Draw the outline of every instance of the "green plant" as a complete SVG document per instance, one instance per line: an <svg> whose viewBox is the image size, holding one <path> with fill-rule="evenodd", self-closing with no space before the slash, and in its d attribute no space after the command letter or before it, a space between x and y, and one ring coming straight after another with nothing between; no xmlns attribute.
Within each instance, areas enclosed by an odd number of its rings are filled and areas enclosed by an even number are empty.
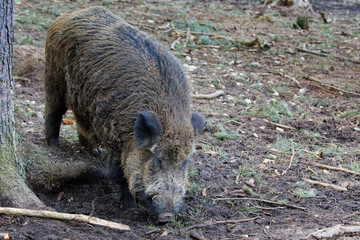
<svg viewBox="0 0 360 240"><path fill-rule="evenodd" d="M316 189L311 188L309 189L297 188L293 191L293 195L299 198L309 198L314 197L318 194L317 193Z"/></svg>
<svg viewBox="0 0 360 240"><path fill-rule="evenodd" d="M62 125L62 135L64 139L71 143L73 143L79 141L78 135L77 133L77 129L75 125Z"/></svg>
<svg viewBox="0 0 360 240"><path fill-rule="evenodd" d="M230 139L235 140L239 138L240 136L239 134L234 132L235 133L220 132L216 132L215 134L214 132L214 137L216 137L218 139L223 140Z"/></svg>
<svg viewBox="0 0 360 240"><path fill-rule="evenodd" d="M243 206L239 208L240 213L241 212L254 213L258 213L262 211L262 210L254 206L247 207L243 207Z"/></svg>
<svg viewBox="0 0 360 240"><path fill-rule="evenodd" d="M296 142L295 139L291 138L287 138L280 136L278 136L276 140L276 141L271 144L270 148L279 150L280 151L283 153L288 154L286 153L291 153L293 148L299 148L302 146L299 147L299 143Z"/></svg>
<svg viewBox="0 0 360 240"><path fill-rule="evenodd" d="M356 161L352 162L351 162L349 166L349 169L356 172L360 172L360 163L358 162L354 162Z"/></svg>
<svg viewBox="0 0 360 240"><path fill-rule="evenodd" d="M239 165L239 174L243 177L251 176L252 175L256 174L256 171L249 167L250 166L244 165L240 167Z"/></svg>
<svg viewBox="0 0 360 240"><path fill-rule="evenodd" d="M280 101L270 101L269 103L265 103L258 105L252 110L249 113L249 114L260 117L264 117L268 118L272 121L276 122L277 123L283 123L282 116L289 117L293 117L293 113L290 110L287 104L287 103Z"/></svg>
<svg viewBox="0 0 360 240"><path fill-rule="evenodd" d="M338 114L337 116L341 118L347 118L345 117L360 115L360 110L356 109L352 110L351 110Z"/></svg>

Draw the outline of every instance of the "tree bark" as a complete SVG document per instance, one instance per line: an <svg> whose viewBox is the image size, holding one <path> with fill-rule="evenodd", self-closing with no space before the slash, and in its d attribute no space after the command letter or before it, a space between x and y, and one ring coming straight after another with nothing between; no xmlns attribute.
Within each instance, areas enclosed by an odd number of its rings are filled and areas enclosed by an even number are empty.
<svg viewBox="0 0 360 240"><path fill-rule="evenodd" d="M26 184L23 177L18 172L23 172L18 161L16 150L15 132L14 123L14 111L13 100L14 90L13 67L13 26L12 22L13 10L13 0L2 0L0 3L0 20L1 24L0 29L0 205L8 205L17 207L32 208L41 208L45 206L29 188Z"/></svg>

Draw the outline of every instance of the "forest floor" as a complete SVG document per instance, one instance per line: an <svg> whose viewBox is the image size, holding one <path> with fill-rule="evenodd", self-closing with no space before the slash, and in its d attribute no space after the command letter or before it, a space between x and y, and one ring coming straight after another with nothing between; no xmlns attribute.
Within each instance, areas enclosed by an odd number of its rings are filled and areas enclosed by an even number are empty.
<svg viewBox="0 0 360 240"><path fill-rule="evenodd" d="M55 17L67 11L97 5L105 6L140 29L153 35L173 52L182 64L195 94L207 94L222 90L225 95L210 99L193 99L192 108L207 117L207 124L196 145L197 150L192 157L189 175L190 184L186 197L186 216L161 226L152 223L144 209L124 209L119 206L116 188L104 179L81 178L60 186L33 186L34 191L46 205L60 212L86 214L129 225L131 231L122 231L84 223L19 216L0 215L0 238L7 232L11 239L242 239L315 239L315 231L340 225L356 229L349 233L334 235L325 239L360 239L360 80L360 6L358 1L314 1L313 10L260 4L251 4L246 1L140 1L86 0L76 1L14 0L14 30L15 36L14 57L16 126L20 142L33 145L57 159L67 161L77 160L96 161L100 159L79 146L75 125L63 125L61 131L61 144L59 148L46 146L43 133L44 115L44 44L47 29ZM309 29L301 29L294 24L300 15L309 18ZM31 157L24 154L25 168L31 170ZM318 11L326 13L327 24ZM65 118L72 119L71 112Z"/></svg>

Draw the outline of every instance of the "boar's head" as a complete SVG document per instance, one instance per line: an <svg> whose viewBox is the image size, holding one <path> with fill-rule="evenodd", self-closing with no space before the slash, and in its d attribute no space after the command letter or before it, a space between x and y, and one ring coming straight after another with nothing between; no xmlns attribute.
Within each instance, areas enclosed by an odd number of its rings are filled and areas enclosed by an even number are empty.
<svg viewBox="0 0 360 240"><path fill-rule="evenodd" d="M171 218L179 216L182 212L184 208L184 200L187 184L187 167L188 159L193 151L195 137L200 134L205 124L205 118L197 113L192 114L191 119L175 122L161 122L159 117L154 112L143 110L138 112L136 120L134 133L136 142L138 148L142 149L141 160L139 164L140 169L137 176L130 174L129 187L139 202L147 208L153 218L159 223L169 222Z"/></svg>

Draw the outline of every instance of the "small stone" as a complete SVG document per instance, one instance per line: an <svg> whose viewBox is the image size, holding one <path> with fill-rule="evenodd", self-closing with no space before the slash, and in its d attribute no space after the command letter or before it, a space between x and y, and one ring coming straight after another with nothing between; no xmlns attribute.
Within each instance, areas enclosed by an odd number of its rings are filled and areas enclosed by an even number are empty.
<svg viewBox="0 0 360 240"><path fill-rule="evenodd" d="M299 90L299 94L303 95L304 93L305 95L306 89L302 88L300 89Z"/></svg>

